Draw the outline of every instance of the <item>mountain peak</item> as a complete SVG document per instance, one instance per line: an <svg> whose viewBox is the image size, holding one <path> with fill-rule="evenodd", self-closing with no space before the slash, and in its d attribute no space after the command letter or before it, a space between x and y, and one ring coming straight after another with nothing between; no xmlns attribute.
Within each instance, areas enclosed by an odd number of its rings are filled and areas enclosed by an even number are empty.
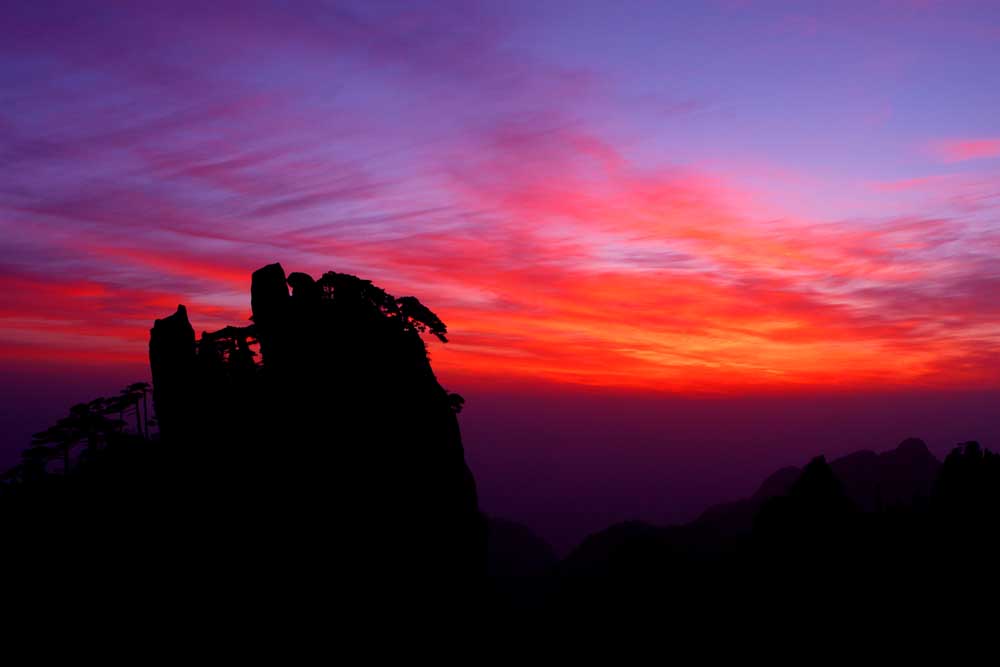
<svg viewBox="0 0 1000 667"><path fill-rule="evenodd" d="M911 437L904 440L895 448L896 453L911 455L931 455L929 448L923 440L915 437Z"/></svg>
<svg viewBox="0 0 1000 667"><path fill-rule="evenodd" d="M752 497L755 499L764 499L780 495L785 495L802 473L802 469L795 466L786 466L776 471L766 478Z"/></svg>

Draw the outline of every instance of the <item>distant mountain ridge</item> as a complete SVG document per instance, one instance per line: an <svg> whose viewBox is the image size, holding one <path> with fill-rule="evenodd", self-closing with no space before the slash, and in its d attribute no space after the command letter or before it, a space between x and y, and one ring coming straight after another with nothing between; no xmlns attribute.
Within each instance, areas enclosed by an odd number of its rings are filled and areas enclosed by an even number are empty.
<svg viewBox="0 0 1000 667"><path fill-rule="evenodd" d="M788 465L766 477L751 497L711 506L690 523L674 526L658 526L642 521L629 521L616 524L589 536L563 560L560 567L564 574L585 574L614 569L616 561L630 562L629 552L648 552L665 561L677 562L722 552L737 541L750 535L755 517L767 500L787 494L805 469ZM829 465L841 483L848 498L862 511L909 507L926 502L930 495L942 464L919 438L906 438L894 449L879 453L869 450L862 450L834 459Z"/></svg>
<svg viewBox="0 0 1000 667"><path fill-rule="evenodd" d="M534 577L548 575L559 560L549 544L523 524L497 517L488 517L487 522L487 574L492 577Z"/></svg>
<svg viewBox="0 0 1000 667"><path fill-rule="evenodd" d="M862 511L873 511L895 507L908 507L928 499L942 463L932 454L924 441L917 438L906 438L894 449L879 453L869 450L860 450L830 461L830 466L837 478L843 483L846 494ZM804 469L796 466L787 466L776 471L766 478L750 498L711 506L688 526L697 529L711 528L717 535L733 536L750 531L754 516L766 500L786 494Z"/></svg>

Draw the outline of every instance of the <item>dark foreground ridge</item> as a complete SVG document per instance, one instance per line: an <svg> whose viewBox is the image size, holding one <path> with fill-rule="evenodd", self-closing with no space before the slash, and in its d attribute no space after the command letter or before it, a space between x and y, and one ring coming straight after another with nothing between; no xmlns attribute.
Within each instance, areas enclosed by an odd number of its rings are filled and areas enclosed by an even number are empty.
<svg viewBox="0 0 1000 667"><path fill-rule="evenodd" d="M147 386L137 385L115 403L103 399L73 408L71 416L40 436L0 489L0 518L6 528L6 553L37 565L70 548L107 575L167 573L185 580L223 580L248 577L258 586L300 578L315 586L325 578L399 577L417 579L482 577L486 569L486 524L478 509L475 484L465 460L457 419L463 399L441 387L432 371L421 333L446 341L446 325L414 297L395 298L370 282L332 271L317 280L272 263L252 274L252 323L195 335L185 307L155 323L149 336L155 430L140 412ZM134 411L137 425L133 433L122 418Z"/></svg>
<svg viewBox="0 0 1000 667"><path fill-rule="evenodd" d="M941 462L915 437L880 455L866 450L829 462L819 456L802 468L783 468L767 479L751 498L710 508L689 525L664 527L629 521L591 536L562 561L524 526L481 515L472 474L466 464L457 419L463 400L437 383L422 335L447 340L446 324L414 297L395 298L370 282L330 271L317 280L272 263L252 274L252 323L195 335L184 306L154 324L150 337L153 419L149 413L149 385L136 382L117 396L74 406L68 416L37 436L20 464L0 479L0 518L6 569L37 583L74 572L110 588L129 589L149 600L168 589L202 597L223 590L265 599L268 590L337 591L359 584L367 593L384 581L426 584L441 592L443 582L459 582L463 596L499 609L554 612L559 616L664 602L690 616L725 601L754 602L783 595L788 609L879 592L886 604L904 599L898 591L926 593L935 582L948 589L970 591L990 580L1000 551L1000 457L972 442L960 444Z"/></svg>

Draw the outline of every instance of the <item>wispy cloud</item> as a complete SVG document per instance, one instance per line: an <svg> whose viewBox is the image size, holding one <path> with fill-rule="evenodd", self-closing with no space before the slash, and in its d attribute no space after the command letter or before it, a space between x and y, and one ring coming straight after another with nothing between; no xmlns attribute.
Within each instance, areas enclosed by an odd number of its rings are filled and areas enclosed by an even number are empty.
<svg viewBox="0 0 1000 667"><path fill-rule="evenodd" d="M655 151L620 132L638 97L600 71L545 60L516 42L515 18L459 5L361 4L225 2L155 9L131 5L105 14L26 3L11 14L14 39L0 45L0 155L9 168L0 182L0 270L12 296L0 309L0 339L8 356L83 355L94 360L142 359L149 323L185 301L199 330L246 320L250 271L278 259L291 270L357 272L397 293L416 293L450 324L453 343L433 348L436 366L443 374L494 375L691 391L810 385L995 384L1000 318L994 295L999 288L996 188L948 174L879 180L869 191L880 197L933 193L948 200L946 212L901 206L895 213L848 219L785 213L781 204L744 185L761 171L734 157L722 171ZM984 139L941 143L935 150L944 161L1000 155L1000 142ZM700 99L700 95L672 91L647 103L649 127L692 122L688 112L664 114L665 99ZM782 166L784 188L821 184L822 176Z"/></svg>
<svg viewBox="0 0 1000 667"><path fill-rule="evenodd" d="M930 146L931 150L938 158L947 163L953 163L974 160L990 159L1000 157L1000 138L978 138L950 139L933 142Z"/></svg>

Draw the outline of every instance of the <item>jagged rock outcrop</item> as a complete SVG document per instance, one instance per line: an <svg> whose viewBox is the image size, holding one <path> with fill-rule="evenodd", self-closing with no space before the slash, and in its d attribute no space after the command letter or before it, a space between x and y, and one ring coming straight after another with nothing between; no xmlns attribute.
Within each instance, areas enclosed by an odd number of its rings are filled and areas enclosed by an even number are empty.
<svg viewBox="0 0 1000 667"><path fill-rule="evenodd" d="M299 551L310 560L330 559L337 567L387 573L470 575L485 572L486 528L478 509L474 479L466 464L454 405L461 405L435 379L420 332L443 333L445 326L413 297L397 299L365 280L331 271L318 280L299 272L287 277L280 264L270 264L253 273L251 289L252 326L203 335L196 345L184 309L154 325L150 348L155 398L164 438L184 447L196 442L208 468L230 496L239 498L237 514L253 513L245 528L280 539L283 550ZM260 361L252 361L253 348L259 343Z"/></svg>
<svg viewBox="0 0 1000 667"><path fill-rule="evenodd" d="M189 419L195 386L196 343L194 330L189 321L185 305L178 305L176 312L169 316L155 321L150 333L149 349L151 374L153 381L153 400L155 411L159 419L159 428L163 437L181 439L190 435Z"/></svg>

